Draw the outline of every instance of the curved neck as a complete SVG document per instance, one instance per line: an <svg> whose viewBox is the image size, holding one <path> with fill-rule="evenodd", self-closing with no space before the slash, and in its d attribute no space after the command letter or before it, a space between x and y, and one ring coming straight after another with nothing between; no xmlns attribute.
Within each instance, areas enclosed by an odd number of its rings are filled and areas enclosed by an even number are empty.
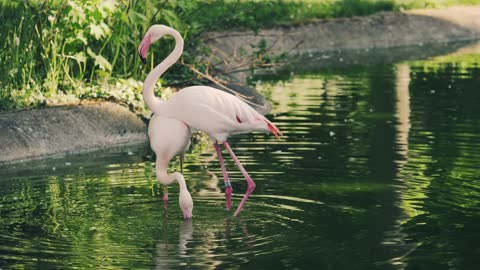
<svg viewBox="0 0 480 270"><path fill-rule="evenodd" d="M148 74L146 79L143 85L143 97L145 102L149 108L151 110L155 113L162 114L161 107L163 101L156 97L155 98L154 90L155 84L162 74L176 62L177 62L181 55L182 55L184 43L182 38L179 32L171 28L166 34L174 37L175 41L175 47L173 51L159 64Z"/></svg>
<svg viewBox="0 0 480 270"><path fill-rule="evenodd" d="M168 161L160 160L162 159L157 159L156 164L156 172L157 178L162 184L166 185L170 185L172 182L176 180L179 184L180 192L187 190L185 179L181 173L177 172L170 174L167 173Z"/></svg>

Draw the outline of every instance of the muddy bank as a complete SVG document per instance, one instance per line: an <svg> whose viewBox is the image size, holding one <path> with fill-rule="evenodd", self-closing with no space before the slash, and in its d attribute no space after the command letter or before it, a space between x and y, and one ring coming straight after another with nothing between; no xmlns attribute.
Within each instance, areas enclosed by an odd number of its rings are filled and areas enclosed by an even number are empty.
<svg viewBox="0 0 480 270"><path fill-rule="evenodd" d="M96 102L73 106L62 106L13 112L0 113L0 144L1 150L0 163L58 155L115 145L143 141L147 141L146 126L140 118L123 106L108 102Z"/></svg>
<svg viewBox="0 0 480 270"><path fill-rule="evenodd" d="M403 12L385 12L365 17L343 18L317 21L294 26L260 30L257 35L251 31L234 31L213 33L206 39L206 43L212 48L215 58L227 69L235 69L235 67L248 65L249 59L244 56L258 49L251 46L259 44L262 40L266 41L268 52L274 54L280 54L284 53L290 56L302 56L328 52L335 52L351 50L367 50L391 48L409 46L424 46L428 44L475 40L480 39L480 5L471 7L453 7L445 9L433 10L428 9ZM417 48L422 51L429 50L424 48Z"/></svg>
<svg viewBox="0 0 480 270"><path fill-rule="evenodd" d="M289 60L287 65L269 68L257 69L248 74L241 74L244 76L251 76L257 78L265 75L270 76L272 75L277 76L284 74L308 72L320 72L326 68L336 68L382 64L393 64L405 61L432 58L440 56L472 54L480 54L480 41L476 41L465 41L442 43L437 43L424 45L389 48L361 49L338 51L332 51L300 56Z"/></svg>

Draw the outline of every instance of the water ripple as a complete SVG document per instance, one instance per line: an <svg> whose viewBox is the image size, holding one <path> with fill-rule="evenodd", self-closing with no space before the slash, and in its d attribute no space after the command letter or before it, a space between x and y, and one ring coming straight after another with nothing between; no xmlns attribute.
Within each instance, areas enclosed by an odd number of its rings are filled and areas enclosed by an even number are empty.
<svg viewBox="0 0 480 270"><path fill-rule="evenodd" d="M193 220L183 221L178 204L178 185L169 186L169 210L163 210L162 188L155 178L153 153L146 144L40 161L0 166L0 268L54 269L90 269L94 268L169 269L189 268L202 269L248 268L271 269L351 269L353 262L358 269L435 268L475 269L480 263L476 247L479 239L480 159L478 65L457 65L455 60L444 62L434 60L364 67L334 68L311 74L292 74L283 83L264 81L258 88L268 94L275 105L270 118L285 134L279 139L260 133L232 137L229 142L257 185L239 218L232 216L246 189L245 179L226 152L224 156L233 189L233 210L225 211L223 176L211 144L199 143L186 156L184 174L195 203ZM170 169L179 171L179 161L173 160Z"/></svg>

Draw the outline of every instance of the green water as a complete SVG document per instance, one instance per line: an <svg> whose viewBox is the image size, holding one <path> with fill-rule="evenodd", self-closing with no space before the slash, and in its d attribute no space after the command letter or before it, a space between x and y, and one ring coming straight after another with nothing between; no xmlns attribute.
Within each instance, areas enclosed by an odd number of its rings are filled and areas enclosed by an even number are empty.
<svg viewBox="0 0 480 270"><path fill-rule="evenodd" d="M224 209L223 178L212 145L198 143L186 157L185 176L195 204L193 220L184 222L177 202L178 186L170 186L170 205L167 212L163 208L161 187L154 178L154 158L147 145L130 146L56 159L4 166L0 169L0 269L477 269L480 263L480 92L480 54L461 55L391 64L303 70L299 68L273 77L260 77L256 87L273 101L274 109L269 116L285 134L279 141L263 133L232 137L230 143L258 186L238 219ZM237 206L247 186L241 174L227 157L234 192L233 205ZM170 168L180 168L176 160Z"/></svg>

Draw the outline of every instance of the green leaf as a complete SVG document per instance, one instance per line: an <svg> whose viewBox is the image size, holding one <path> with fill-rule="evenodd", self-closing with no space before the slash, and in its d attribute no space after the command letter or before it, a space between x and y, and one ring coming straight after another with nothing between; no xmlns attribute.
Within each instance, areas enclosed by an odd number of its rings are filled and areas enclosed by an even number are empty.
<svg viewBox="0 0 480 270"><path fill-rule="evenodd" d="M87 59L87 58L84 52L79 52L74 55L73 56L76 61L82 63L86 63Z"/></svg>
<svg viewBox="0 0 480 270"><path fill-rule="evenodd" d="M107 71L111 71L112 69L112 67L109 61L104 58L104 57L100 55L96 55L98 56L95 56L95 65L99 67L102 70Z"/></svg>
<svg viewBox="0 0 480 270"><path fill-rule="evenodd" d="M71 12L69 12L69 14L71 17L72 21L77 22L81 24L85 22L86 18L86 15L83 8L79 6L74 2L76 1L69 1L68 4L71 8Z"/></svg>
<svg viewBox="0 0 480 270"><path fill-rule="evenodd" d="M100 9L103 10L107 10L111 12L114 12L118 3L114 0L103 0L105 1L101 1L100 5Z"/></svg>
<svg viewBox="0 0 480 270"><path fill-rule="evenodd" d="M162 10L162 15L163 15L166 22L172 27L180 31L182 30L181 21L175 12L171 10L165 9Z"/></svg>
<svg viewBox="0 0 480 270"><path fill-rule="evenodd" d="M81 41L82 41L83 44L86 45L88 44L88 42L84 34L84 32L85 31L81 30L77 33L76 38L77 39Z"/></svg>
<svg viewBox="0 0 480 270"><path fill-rule="evenodd" d="M90 57L95 58L96 56L96 54L92 51L90 47L87 47L87 53Z"/></svg>
<svg viewBox="0 0 480 270"><path fill-rule="evenodd" d="M106 35L110 35L111 31L108 25L103 22L102 21L99 25L101 29L102 28L104 34Z"/></svg>
<svg viewBox="0 0 480 270"><path fill-rule="evenodd" d="M100 25L94 24L89 24L90 33L95 39L100 40L105 34L104 30Z"/></svg>

